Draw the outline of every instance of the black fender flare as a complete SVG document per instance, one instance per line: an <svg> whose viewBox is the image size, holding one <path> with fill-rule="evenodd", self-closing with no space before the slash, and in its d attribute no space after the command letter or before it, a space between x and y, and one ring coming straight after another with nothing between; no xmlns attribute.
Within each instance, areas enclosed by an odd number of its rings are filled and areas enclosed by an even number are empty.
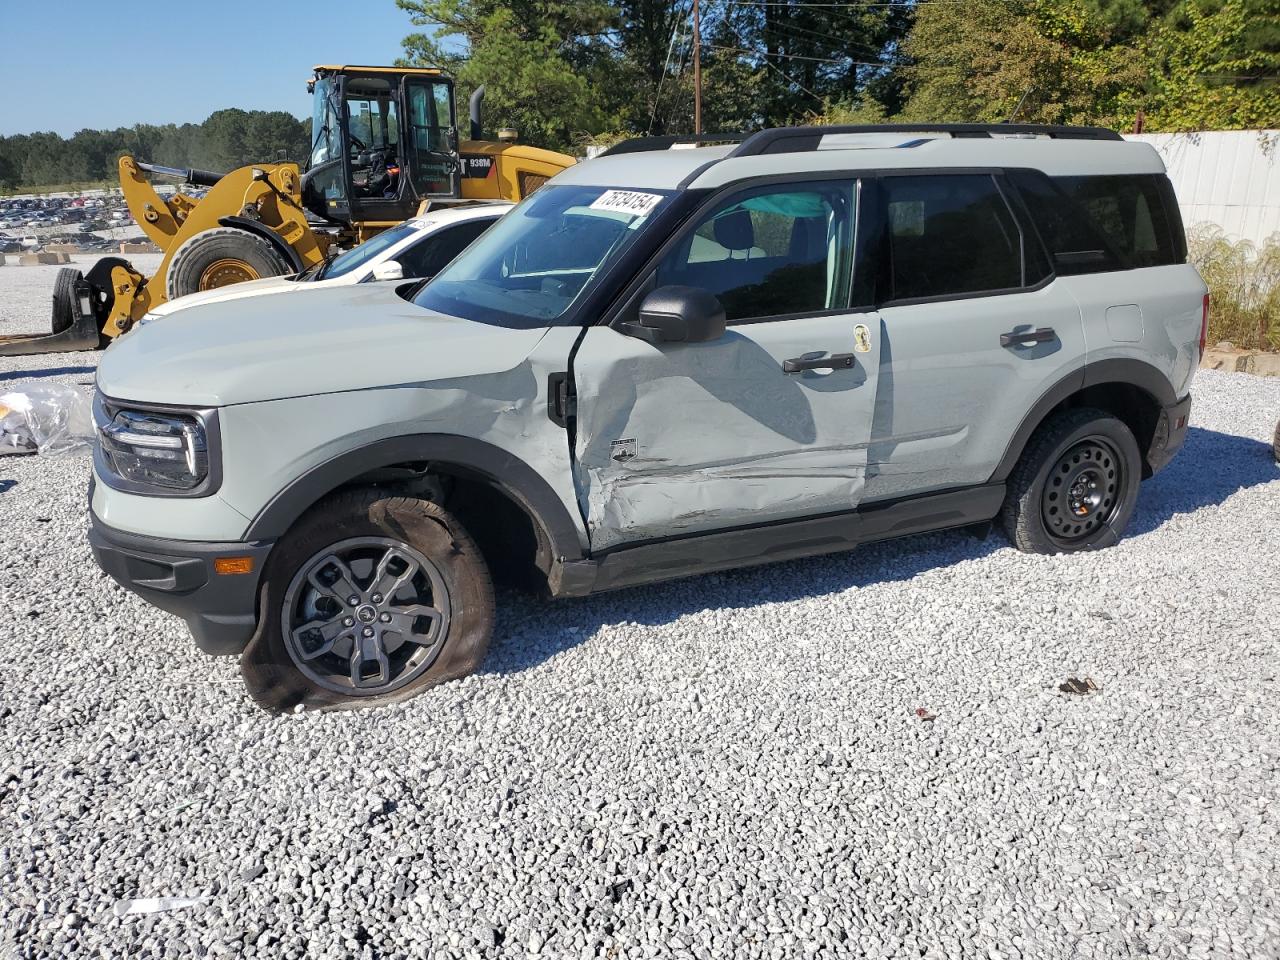
<svg viewBox="0 0 1280 960"><path fill-rule="evenodd" d="M233 215L220 218L218 222L221 226L240 229L256 235L267 241L293 268L294 273L300 272L307 267L297 252L275 231L260 221L247 217Z"/></svg>
<svg viewBox="0 0 1280 960"><path fill-rule="evenodd" d="M1118 383L1137 387L1151 396L1164 408L1175 404L1178 399L1166 375L1152 364L1132 358L1110 358L1086 364L1065 375L1046 391L1023 418L1008 444L1004 454L988 482L993 483L1004 482L1015 467L1033 433L1053 409L1073 395L1089 387L1112 383Z"/></svg>
<svg viewBox="0 0 1280 960"><path fill-rule="evenodd" d="M518 504L541 529L550 548L552 559L577 560L584 556L577 525L558 495L544 478L522 460L488 442L469 437L446 434L419 434L382 439L344 452L306 471L283 489L256 515L245 535L246 542L280 538L304 512L329 493L373 470L402 463L428 461L466 470L494 486Z"/></svg>

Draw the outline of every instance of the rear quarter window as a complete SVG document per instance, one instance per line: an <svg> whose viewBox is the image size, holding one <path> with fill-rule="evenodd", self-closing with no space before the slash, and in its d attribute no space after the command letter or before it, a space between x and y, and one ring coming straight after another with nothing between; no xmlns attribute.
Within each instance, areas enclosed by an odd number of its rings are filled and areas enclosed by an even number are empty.
<svg viewBox="0 0 1280 960"><path fill-rule="evenodd" d="M1181 220L1167 177L1154 175L1075 176L1050 178L1035 172L1018 171L1011 173L1054 260L1056 271L1062 275L1100 272L1183 263L1187 255Z"/></svg>

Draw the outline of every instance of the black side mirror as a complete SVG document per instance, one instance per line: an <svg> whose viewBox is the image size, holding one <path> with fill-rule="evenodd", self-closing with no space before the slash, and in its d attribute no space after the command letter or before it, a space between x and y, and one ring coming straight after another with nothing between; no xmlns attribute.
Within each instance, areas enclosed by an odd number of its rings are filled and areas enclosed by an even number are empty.
<svg viewBox="0 0 1280 960"><path fill-rule="evenodd" d="M725 311L717 297L702 288L673 285L658 288L647 295L640 305L637 323L619 323L619 332L654 343L665 342L708 342L719 338L724 334L726 327Z"/></svg>

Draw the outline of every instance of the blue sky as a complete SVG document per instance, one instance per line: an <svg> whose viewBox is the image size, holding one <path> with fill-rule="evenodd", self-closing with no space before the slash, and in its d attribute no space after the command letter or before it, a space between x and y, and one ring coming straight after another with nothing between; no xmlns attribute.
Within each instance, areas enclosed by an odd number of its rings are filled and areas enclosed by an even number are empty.
<svg viewBox="0 0 1280 960"><path fill-rule="evenodd" d="M315 63L389 64L401 53L400 40L415 29L393 0L215 0L199 3L171 0L0 0L0 32L5 38L2 58L8 90L0 101L0 135L51 130L66 136L82 128L113 128L137 123L200 122L215 110L227 107L286 110L303 117L311 113L305 83Z"/></svg>

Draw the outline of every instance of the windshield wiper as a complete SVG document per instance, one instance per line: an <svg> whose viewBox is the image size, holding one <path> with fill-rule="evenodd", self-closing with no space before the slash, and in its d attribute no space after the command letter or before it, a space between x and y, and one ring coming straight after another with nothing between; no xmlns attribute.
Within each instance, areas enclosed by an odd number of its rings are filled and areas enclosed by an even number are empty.
<svg viewBox="0 0 1280 960"><path fill-rule="evenodd" d="M339 255L339 252L335 251L327 256L317 267L315 275L308 279L314 281L322 280L332 264Z"/></svg>

